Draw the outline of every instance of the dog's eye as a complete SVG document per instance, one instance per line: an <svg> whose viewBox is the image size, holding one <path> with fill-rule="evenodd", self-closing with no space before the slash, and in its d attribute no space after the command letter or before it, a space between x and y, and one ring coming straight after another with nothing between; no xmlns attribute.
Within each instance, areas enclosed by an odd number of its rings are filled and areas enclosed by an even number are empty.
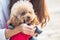
<svg viewBox="0 0 60 40"><path fill-rule="evenodd" d="M30 10L29 13L31 14Z"/></svg>
<svg viewBox="0 0 60 40"><path fill-rule="evenodd" d="M25 12L22 12L21 14L22 16L25 15Z"/></svg>

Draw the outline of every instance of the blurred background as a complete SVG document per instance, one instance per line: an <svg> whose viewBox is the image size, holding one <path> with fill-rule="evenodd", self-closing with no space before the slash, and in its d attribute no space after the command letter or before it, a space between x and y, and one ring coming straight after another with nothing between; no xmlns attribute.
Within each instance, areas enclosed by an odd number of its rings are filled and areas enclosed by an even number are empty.
<svg viewBox="0 0 60 40"><path fill-rule="evenodd" d="M60 0L46 0L47 10L50 16L50 20L47 24L45 28L43 29L43 33L39 35L37 39L40 40L60 40Z"/></svg>

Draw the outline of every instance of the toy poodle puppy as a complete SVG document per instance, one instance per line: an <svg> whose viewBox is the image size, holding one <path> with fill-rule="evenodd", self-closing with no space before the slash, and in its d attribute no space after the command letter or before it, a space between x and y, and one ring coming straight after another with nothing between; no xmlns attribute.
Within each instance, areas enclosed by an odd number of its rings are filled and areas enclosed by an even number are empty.
<svg viewBox="0 0 60 40"><path fill-rule="evenodd" d="M28 25L32 25L36 27L36 26L39 22L37 17L34 11L33 6L29 1L17 1L13 6L11 10L11 13L10 18L7 23L9 24L7 25L13 26L8 28L12 29L15 28L15 27L20 25L24 23L26 23ZM30 40L31 36L29 35L24 34L24 33L21 32L11 37L11 40Z"/></svg>

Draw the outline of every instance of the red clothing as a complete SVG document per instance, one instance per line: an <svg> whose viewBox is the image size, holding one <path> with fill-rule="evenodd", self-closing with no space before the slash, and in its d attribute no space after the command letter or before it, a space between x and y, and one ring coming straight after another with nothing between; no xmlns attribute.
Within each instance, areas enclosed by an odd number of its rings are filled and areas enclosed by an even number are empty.
<svg viewBox="0 0 60 40"><path fill-rule="evenodd" d="M10 40L29 40L31 36L29 35L27 35L25 34L21 32L11 37ZM6 23L6 29L8 29L8 25Z"/></svg>
<svg viewBox="0 0 60 40"><path fill-rule="evenodd" d="M10 40L30 40L28 39L32 36L24 34L20 32L21 33L15 34L17 35L12 36Z"/></svg>

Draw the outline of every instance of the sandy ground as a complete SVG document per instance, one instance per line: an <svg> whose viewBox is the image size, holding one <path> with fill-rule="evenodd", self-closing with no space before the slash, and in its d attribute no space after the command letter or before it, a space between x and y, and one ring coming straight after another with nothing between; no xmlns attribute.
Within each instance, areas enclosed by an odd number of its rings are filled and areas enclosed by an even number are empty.
<svg viewBox="0 0 60 40"><path fill-rule="evenodd" d="M40 40L60 40L60 12L53 12L51 13L50 14L50 20L46 26L43 30L42 34L39 35L37 39Z"/></svg>

